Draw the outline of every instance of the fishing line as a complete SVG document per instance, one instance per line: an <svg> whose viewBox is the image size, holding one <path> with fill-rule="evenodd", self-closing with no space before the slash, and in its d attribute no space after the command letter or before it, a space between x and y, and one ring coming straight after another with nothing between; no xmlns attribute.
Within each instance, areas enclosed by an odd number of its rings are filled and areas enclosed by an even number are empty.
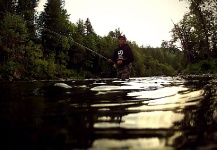
<svg viewBox="0 0 217 150"><path fill-rule="evenodd" d="M109 59L104 56L89 48L75 41L74 40L73 38L72 41L73 42L78 45L84 48L97 55L102 58L103 58L108 61ZM63 37L67 38L68 40L68 37L60 34L51 30L47 28L44 27L42 28L41 29L49 31L49 32L54 34L60 37L60 38Z"/></svg>

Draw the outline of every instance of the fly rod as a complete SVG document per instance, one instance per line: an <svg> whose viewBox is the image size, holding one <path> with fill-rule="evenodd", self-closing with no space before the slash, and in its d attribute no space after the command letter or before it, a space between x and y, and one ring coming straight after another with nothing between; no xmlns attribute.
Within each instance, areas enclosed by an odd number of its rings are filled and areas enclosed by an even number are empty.
<svg viewBox="0 0 217 150"><path fill-rule="evenodd" d="M102 58L103 58L108 61L109 59L102 55L87 47L75 41L73 40L75 39L72 39L74 43L84 48L97 55ZM43 29L48 31L52 33L61 37L69 38L66 36L64 36L58 33L46 28L43 28Z"/></svg>
<svg viewBox="0 0 217 150"><path fill-rule="evenodd" d="M101 57L102 58L106 59L108 62L109 59L102 55L87 47L81 44L76 42L73 40L74 43L80 46L85 48L91 52Z"/></svg>

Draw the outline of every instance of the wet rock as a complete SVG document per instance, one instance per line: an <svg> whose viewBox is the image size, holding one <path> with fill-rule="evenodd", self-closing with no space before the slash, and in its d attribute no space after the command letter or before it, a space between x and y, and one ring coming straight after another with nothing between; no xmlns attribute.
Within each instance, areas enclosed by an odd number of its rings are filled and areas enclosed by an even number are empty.
<svg viewBox="0 0 217 150"><path fill-rule="evenodd" d="M52 101L66 100L70 96L72 87L69 85L65 83L54 83L46 85L45 85L42 87L34 89L33 92L34 95L46 97L47 99L48 101L48 99Z"/></svg>
<svg viewBox="0 0 217 150"><path fill-rule="evenodd" d="M71 88L73 88L65 83L55 83L54 86L65 88L67 89Z"/></svg>

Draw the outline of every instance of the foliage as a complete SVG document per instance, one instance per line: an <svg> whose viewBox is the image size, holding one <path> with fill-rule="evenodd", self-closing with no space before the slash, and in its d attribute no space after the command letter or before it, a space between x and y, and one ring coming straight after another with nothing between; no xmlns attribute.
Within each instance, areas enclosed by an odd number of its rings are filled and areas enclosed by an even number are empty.
<svg viewBox="0 0 217 150"><path fill-rule="evenodd" d="M174 27L172 30L173 34L173 38L172 41L174 42L178 40L178 38L181 42L182 46L182 50L184 53L188 64L191 63L196 63L204 59L217 57L216 56L217 52L216 45L217 47L217 37L216 33L217 29L217 23L216 10L217 4L215 0L208 0L204 1L200 0L183 0L189 3L189 9L191 10L184 15L182 20L177 24L176 23Z"/></svg>
<svg viewBox="0 0 217 150"><path fill-rule="evenodd" d="M217 73L217 63L216 59L210 58L212 59L207 60L203 60L197 63L191 64L188 65L183 71L184 73L191 74L200 74L213 73Z"/></svg>
<svg viewBox="0 0 217 150"><path fill-rule="evenodd" d="M2 21L1 20L0 27L0 39L1 43L0 48L1 58L0 63L2 64L0 67L2 67L1 70L4 71L4 74L12 75L15 71L20 70L18 71L23 72L24 69L22 63L25 56L25 52L24 49L25 45L24 44L28 35L27 30L25 24L22 19L19 15L15 15L8 13L7 13Z"/></svg>
<svg viewBox="0 0 217 150"><path fill-rule="evenodd" d="M18 0L16 5L15 7L16 13L20 15L24 20L26 24L26 28L27 27L30 38L36 38L35 35L35 31L36 29L34 24L35 12L35 7L37 7L39 0Z"/></svg>
<svg viewBox="0 0 217 150"><path fill-rule="evenodd" d="M80 19L75 23L69 22L69 16L64 8L64 0L48 0L42 13L34 12L39 0L8 0L10 1L0 0L0 6L2 9L0 24L0 71L1 77L13 77L13 79L45 79L68 78L83 78L106 77L115 77L115 69L112 65L108 64L107 59L112 57L114 50L117 46L118 36L125 34L119 28L109 32L106 36L100 36L96 34L89 18L85 20ZM161 48L143 47L139 47L135 42L127 41L133 51L135 59L133 63L132 76L137 77L159 75L173 75L183 68L183 52L176 48L171 41L171 43L163 42ZM174 30L174 37L176 37L176 33Z"/></svg>
<svg viewBox="0 0 217 150"><path fill-rule="evenodd" d="M147 76L156 75L173 75L177 73L182 67L181 62L183 57L182 53L179 52L181 51L176 50L174 53L174 49L172 52L170 48L156 48L146 47L148 48L143 48L141 49L145 60L144 65L147 71Z"/></svg>
<svg viewBox="0 0 217 150"><path fill-rule="evenodd" d="M6 14L7 13L14 13L15 12L16 0L0 0L0 12L1 10L0 15L0 20L2 20Z"/></svg>

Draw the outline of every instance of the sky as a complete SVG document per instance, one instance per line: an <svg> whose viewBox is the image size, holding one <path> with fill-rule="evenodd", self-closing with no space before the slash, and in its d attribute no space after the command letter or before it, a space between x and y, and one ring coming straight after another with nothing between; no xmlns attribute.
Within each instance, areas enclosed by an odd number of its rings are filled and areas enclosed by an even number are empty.
<svg viewBox="0 0 217 150"><path fill-rule="evenodd" d="M126 38L131 41L135 41L139 46L143 46L160 47L163 40L167 41L171 39L171 34L170 32L174 25L171 20L175 23L177 23L182 19L184 14L189 10L187 2L176 0L65 0L65 8L70 16L70 22L75 23L80 19L84 20L89 19L96 34L102 36L106 36L110 31L114 31L119 28L121 32L126 35ZM40 0L39 5L37 11L43 11L46 0Z"/></svg>

